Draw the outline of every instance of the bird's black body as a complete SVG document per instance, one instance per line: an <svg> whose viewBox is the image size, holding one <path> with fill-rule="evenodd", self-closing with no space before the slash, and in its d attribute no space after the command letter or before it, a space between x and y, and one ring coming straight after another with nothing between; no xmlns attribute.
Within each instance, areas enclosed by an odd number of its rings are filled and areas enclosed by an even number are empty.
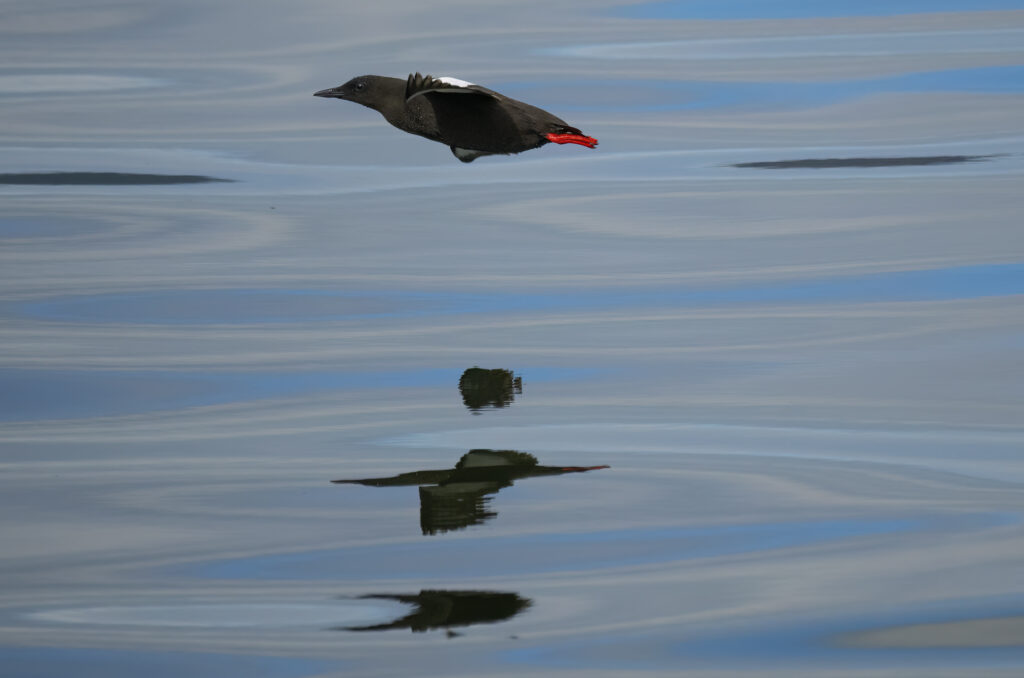
<svg viewBox="0 0 1024 678"><path fill-rule="evenodd" d="M353 101L378 111L393 125L401 130L449 145L456 156L465 163L484 155L517 153L538 147L549 142L579 144L593 148L597 141L548 112L481 86L450 78L434 78L416 73L406 79L369 75L357 77L340 86L316 92L315 96L338 98Z"/></svg>

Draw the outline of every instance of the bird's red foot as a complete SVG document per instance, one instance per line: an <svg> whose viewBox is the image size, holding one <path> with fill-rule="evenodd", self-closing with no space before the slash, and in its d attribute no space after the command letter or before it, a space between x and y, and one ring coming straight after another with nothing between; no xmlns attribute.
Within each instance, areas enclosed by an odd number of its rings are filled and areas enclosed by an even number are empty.
<svg viewBox="0 0 1024 678"><path fill-rule="evenodd" d="M550 133L545 135L549 141L559 144L564 144L571 143L593 148L598 144L598 139L580 134L570 134L572 133L560 134Z"/></svg>

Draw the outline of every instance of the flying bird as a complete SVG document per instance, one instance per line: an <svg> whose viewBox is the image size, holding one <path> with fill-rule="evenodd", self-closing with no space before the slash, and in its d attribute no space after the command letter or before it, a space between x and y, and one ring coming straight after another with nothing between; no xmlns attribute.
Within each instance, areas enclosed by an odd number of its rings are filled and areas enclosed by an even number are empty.
<svg viewBox="0 0 1024 678"><path fill-rule="evenodd" d="M385 76L367 75L356 77L341 85L315 92L314 96L343 99L358 103L380 112L389 123L404 131L446 144L460 161L469 162L481 156L500 154L512 154L540 147L546 143L573 144L594 148L599 142L549 112L506 96L482 86L451 77L435 77L414 73L405 80Z"/></svg>

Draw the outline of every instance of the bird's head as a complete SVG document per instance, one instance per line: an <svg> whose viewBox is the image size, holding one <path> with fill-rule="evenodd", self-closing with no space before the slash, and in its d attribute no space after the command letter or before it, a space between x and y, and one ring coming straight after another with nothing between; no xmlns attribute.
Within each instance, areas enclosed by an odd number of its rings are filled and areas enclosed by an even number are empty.
<svg viewBox="0 0 1024 678"><path fill-rule="evenodd" d="M367 106L374 107L374 101L379 93L377 85L378 76L366 75L356 77L343 84L336 87L325 89L315 92L314 96L330 98L337 98L356 102Z"/></svg>

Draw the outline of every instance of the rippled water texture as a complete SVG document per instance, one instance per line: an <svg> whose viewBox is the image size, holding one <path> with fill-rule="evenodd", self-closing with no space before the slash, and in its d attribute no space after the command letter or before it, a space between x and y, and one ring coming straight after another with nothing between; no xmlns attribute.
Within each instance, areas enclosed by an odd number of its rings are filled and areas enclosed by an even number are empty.
<svg viewBox="0 0 1024 678"><path fill-rule="evenodd" d="M1024 3L1016 0L855 2L429 2L6 2L0 28L0 460L0 674L13 677L627 676L888 677L1019 676L1024 670L1024 303ZM414 71L475 81L549 110L601 141L596 149L552 144L517 156L458 162L445 146L396 131L368 108L311 95L365 72L402 77Z"/></svg>

